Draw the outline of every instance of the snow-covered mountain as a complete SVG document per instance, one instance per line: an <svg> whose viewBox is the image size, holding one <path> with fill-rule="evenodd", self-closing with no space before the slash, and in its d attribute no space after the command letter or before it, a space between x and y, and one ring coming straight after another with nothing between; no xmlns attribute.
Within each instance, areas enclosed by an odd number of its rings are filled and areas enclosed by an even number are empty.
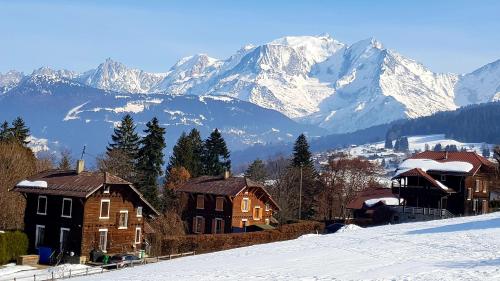
<svg viewBox="0 0 500 281"><path fill-rule="evenodd" d="M119 92L134 93L146 93L151 91L153 87L166 77L164 73L149 73L141 70L129 68L120 62L113 61L112 59L108 58L105 62L101 64L95 69L86 72L81 75L79 75L77 79L87 85L100 89Z"/></svg>
<svg viewBox="0 0 500 281"><path fill-rule="evenodd" d="M314 36L292 36L280 38L259 46L247 45L226 59L216 59L204 54L200 54L183 58L164 73L152 73L130 68L121 63L108 59L95 69L80 74L69 71L58 71L47 68L38 69L28 76L13 71L0 76L0 93L4 93L27 80L46 80L55 83L71 83L123 94L155 94L213 96L227 96L252 103L264 108L276 110L301 123L320 126L332 133L350 132L403 118L413 118L430 115L438 111L453 110L460 106L500 99L500 61L496 61L468 74L435 73L419 63L383 46L380 42L372 38L349 44L342 43L327 35ZM30 83L30 88L38 83Z"/></svg>

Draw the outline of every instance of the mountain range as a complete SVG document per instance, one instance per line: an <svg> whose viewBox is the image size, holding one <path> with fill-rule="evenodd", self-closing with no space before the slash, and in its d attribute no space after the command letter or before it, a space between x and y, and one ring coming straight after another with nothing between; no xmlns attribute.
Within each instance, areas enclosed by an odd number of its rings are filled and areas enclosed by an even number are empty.
<svg viewBox="0 0 500 281"><path fill-rule="evenodd" d="M225 59L216 59L202 53L183 58L164 73L154 73L132 68L108 58L96 68L82 73L66 70L54 70L43 66L27 75L13 70L0 75L0 106L3 120L16 115L32 115L38 111L29 107L43 104L46 108L33 118L35 123L43 128L55 125L49 122L67 123L69 127L87 127L93 129L97 123L109 129L125 113L134 114L142 124L146 116L161 115L167 128L197 126L203 127L207 130L219 127L245 140L234 140L235 147L268 142L290 141L301 130L314 135L352 132L400 119L421 117L471 104L500 100L500 59L467 74L435 73L419 63L383 46L380 42L372 38L349 44L342 43L328 35L284 37L259 46L247 45ZM275 127L266 126L274 121L263 117L271 116L278 119ZM60 141L46 132L40 136ZM269 130L276 132L267 136L262 135ZM234 112L253 112L246 115Z"/></svg>

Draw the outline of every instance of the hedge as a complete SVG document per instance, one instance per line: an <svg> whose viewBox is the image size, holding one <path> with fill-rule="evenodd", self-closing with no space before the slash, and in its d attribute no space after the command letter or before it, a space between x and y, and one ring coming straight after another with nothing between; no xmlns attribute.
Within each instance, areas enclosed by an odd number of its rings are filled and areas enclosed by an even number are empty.
<svg viewBox="0 0 500 281"><path fill-rule="evenodd" d="M4 264L15 260L18 256L27 254L28 246L28 239L26 234L22 232L18 231L13 231L15 232L10 232L0 233L0 264Z"/></svg>
<svg viewBox="0 0 500 281"><path fill-rule="evenodd" d="M322 233L324 230L324 224L319 222L311 221L304 221L296 223L283 225L273 230L268 230L255 232L239 233L215 234L191 235L164 237L161 242L161 249L157 249L159 255L165 255L195 251L198 253L205 253L258 244L295 239L305 234L316 233Z"/></svg>

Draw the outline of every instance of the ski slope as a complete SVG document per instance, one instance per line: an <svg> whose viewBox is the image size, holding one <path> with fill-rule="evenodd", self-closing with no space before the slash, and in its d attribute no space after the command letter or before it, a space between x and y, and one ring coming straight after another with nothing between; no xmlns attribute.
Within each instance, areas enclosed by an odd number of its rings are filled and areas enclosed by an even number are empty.
<svg viewBox="0 0 500 281"><path fill-rule="evenodd" d="M500 212L487 215L426 222L402 224L360 229L353 228L340 233L325 235L307 235L295 240L252 246L208 254L194 256L80 278L74 280L199 280L432 280L500 280L500 216Z"/></svg>

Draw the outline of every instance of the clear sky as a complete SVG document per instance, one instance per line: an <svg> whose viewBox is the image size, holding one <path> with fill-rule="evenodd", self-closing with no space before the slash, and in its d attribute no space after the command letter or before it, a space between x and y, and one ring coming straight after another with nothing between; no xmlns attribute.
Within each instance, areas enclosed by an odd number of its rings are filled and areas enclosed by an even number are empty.
<svg viewBox="0 0 500 281"><path fill-rule="evenodd" d="M255 1L103 1L43 1L0 0L0 72L15 69L28 73L41 66L46 66L82 71L94 68L108 57L147 71L163 72L168 70L179 58L197 53L204 53L217 58L225 58L246 44L261 44L286 35L316 35L327 33L338 40L348 44L373 36L386 46L422 63L434 71L445 72L470 72L476 68L500 58L500 1L382 1L273 1L269 0Z"/></svg>

